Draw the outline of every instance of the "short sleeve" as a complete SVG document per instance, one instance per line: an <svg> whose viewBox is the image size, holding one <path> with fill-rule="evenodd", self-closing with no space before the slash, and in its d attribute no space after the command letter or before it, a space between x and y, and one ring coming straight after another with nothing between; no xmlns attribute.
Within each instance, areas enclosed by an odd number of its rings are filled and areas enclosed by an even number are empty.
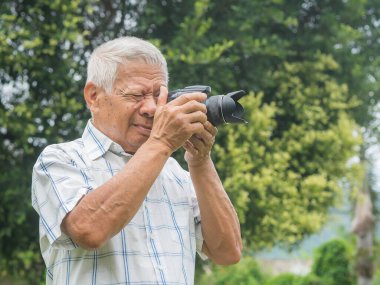
<svg viewBox="0 0 380 285"><path fill-rule="evenodd" d="M79 168L74 160L65 152L56 145L53 145L48 147L42 152L34 166L32 177L32 205L39 215L40 219L40 239L41 245L46 243L46 238L53 247L68 249L79 247L72 240L72 239L62 232L60 227L63 219L76 205L82 197L92 189L88 183L89 178L83 169Z"/></svg>

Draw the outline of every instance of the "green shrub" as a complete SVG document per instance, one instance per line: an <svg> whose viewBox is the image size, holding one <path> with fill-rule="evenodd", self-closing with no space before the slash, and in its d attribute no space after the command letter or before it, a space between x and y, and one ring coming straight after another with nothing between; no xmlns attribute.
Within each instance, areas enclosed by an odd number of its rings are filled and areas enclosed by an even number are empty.
<svg viewBox="0 0 380 285"><path fill-rule="evenodd" d="M266 284L269 285L295 285L302 277L296 275L291 273L285 273L278 275L269 280L270 281Z"/></svg>
<svg viewBox="0 0 380 285"><path fill-rule="evenodd" d="M269 282L265 285L330 285L330 283L323 279L313 274L310 274L305 276L301 276L290 273L283 273L269 280Z"/></svg>
<svg viewBox="0 0 380 285"><path fill-rule="evenodd" d="M380 285L380 270L378 269L375 274L374 276L371 284L374 285Z"/></svg>
<svg viewBox="0 0 380 285"><path fill-rule="evenodd" d="M313 274L311 274L301 277L297 280L295 282L293 285L327 285L327 282L319 277Z"/></svg>
<svg viewBox="0 0 380 285"><path fill-rule="evenodd" d="M352 267L350 263L350 256L349 252L348 247L344 241L338 240L332 240L322 245L317 249L312 268L312 272L317 276L325 280L325 284L334 285L354 285L354 276L352 272Z"/></svg>
<svg viewBox="0 0 380 285"><path fill-rule="evenodd" d="M204 284L211 285L261 285L265 283L266 277L261 271L256 261L252 258L247 257L242 259L238 264L230 266L215 266L211 274L204 274L201 278L201 282L198 284L206 285Z"/></svg>

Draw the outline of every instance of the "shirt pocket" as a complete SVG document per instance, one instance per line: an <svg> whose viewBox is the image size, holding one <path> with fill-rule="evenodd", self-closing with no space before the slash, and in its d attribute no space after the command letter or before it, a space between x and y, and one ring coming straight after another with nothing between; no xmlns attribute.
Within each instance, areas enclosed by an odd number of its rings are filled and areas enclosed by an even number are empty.
<svg viewBox="0 0 380 285"><path fill-rule="evenodd" d="M196 250L193 248L193 244L191 241L195 236L195 225L193 211L188 202L187 203L178 201L171 204L171 213L168 222L170 226L170 233L171 241L174 247L180 247L182 251L192 252Z"/></svg>

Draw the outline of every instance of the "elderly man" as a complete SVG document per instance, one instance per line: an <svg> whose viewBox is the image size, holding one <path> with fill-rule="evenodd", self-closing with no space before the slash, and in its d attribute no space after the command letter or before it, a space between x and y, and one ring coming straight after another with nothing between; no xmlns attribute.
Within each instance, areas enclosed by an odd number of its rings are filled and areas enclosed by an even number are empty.
<svg viewBox="0 0 380 285"><path fill-rule="evenodd" d="M81 138L70 142L48 146L40 155L33 170L32 203L40 218L40 244L43 257L47 267L46 284L194 284L195 252L203 258L209 258L219 264L232 264L239 261L242 247L239 222L233 207L222 185L210 156L217 129L207 121L206 108L202 102L207 98L204 93L188 93L168 103L168 75L166 62L160 51L149 42L133 37L124 37L107 42L95 49L88 63L87 83L84 88L84 98L92 115ZM170 155L180 147L184 147L188 171L183 170Z"/></svg>

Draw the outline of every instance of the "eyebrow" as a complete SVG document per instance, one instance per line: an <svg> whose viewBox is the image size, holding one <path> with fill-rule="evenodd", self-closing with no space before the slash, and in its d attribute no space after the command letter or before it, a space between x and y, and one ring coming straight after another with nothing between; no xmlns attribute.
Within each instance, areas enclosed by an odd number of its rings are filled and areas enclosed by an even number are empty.
<svg viewBox="0 0 380 285"><path fill-rule="evenodd" d="M123 88L121 88L117 90L117 94L125 95L129 95L144 96L148 94L152 94L154 97L158 97L160 94L160 88L157 89L152 92L147 92L135 89Z"/></svg>
<svg viewBox="0 0 380 285"><path fill-rule="evenodd" d="M117 93L123 95L144 95L144 92L130 89L126 88L121 88L120 90L119 88ZM129 90L131 91L126 91Z"/></svg>

